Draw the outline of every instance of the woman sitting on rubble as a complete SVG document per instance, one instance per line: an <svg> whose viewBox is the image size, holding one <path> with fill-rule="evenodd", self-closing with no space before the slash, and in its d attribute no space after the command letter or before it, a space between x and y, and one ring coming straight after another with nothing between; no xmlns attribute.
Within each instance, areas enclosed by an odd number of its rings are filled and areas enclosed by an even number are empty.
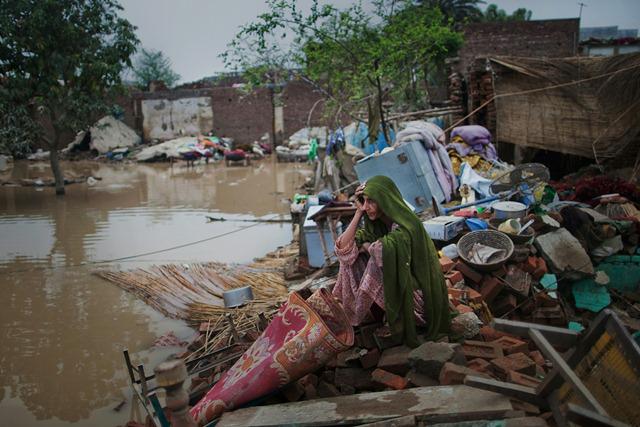
<svg viewBox="0 0 640 427"><path fill-rule="evenodd" d="M447 291L434 245L419 219L405 203L398 189L391 179L384 176L375 176L358 187L356 194L357 211L347 229L336 241L335 252L340 262L340 267L333 293L343 304L346 313L353 326L358 325L372 316L372 311L383 309L393 334L401 338L403 343L412 347L418 346L416 323L426 328L425 337L432 340L448 332L450 324ZM360 221L364 215L364 228L358 229Z"/></svg>

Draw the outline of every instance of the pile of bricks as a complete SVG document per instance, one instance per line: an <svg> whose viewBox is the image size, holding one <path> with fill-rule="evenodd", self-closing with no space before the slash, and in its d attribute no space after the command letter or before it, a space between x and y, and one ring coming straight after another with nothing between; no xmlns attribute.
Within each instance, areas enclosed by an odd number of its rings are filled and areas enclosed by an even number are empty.
<svg viewBox="0 0 640 427"><path fill-rule="evenodd" d="M485 326L473 340L467 340L460 343L450 343L445 340L437 342L429 341L414 349L401 345L395 345L388 333L388 329L379 323L356 328L356 346L339 354L320 370L308 375L285 387L280 394L282 401L296 401L386 390L399 390L416 387L462 384L467 375L489 378L534 387L542 381L550 366L531 343ZM529 414L540 414L539 408L522 402L513 403Z"/></svg>
<svg viewBox="0 0 640 427"><path fill-rule="evenodd" d="M459 313L475 312L485 324L492 316L557 326L566 326L566 316L556 294L544 292L540 280L549 272L545 260L536 255L534 246L517 246L514 255L508 264L494 271L487 273L480 272L460 260L454 261L445 256L440 258L440 265L445 275L450 304Z"/></svg>

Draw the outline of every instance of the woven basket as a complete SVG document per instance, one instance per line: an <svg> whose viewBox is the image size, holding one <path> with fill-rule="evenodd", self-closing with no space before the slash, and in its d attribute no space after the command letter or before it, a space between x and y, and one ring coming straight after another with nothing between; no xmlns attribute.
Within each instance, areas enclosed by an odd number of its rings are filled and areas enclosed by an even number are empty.
<svg viewBox="0 0 640 427"><path fill-rule="evenodd" d="M459 255L464 262L479 271L485 272L495 270L502 266L512 255L514 250L514 244L510 238L504 233L494 230L481 230L468 233L458 240L457 246ZM469 260L469 252L475 243L480 243L484 245L500 249L507 251L503 257L488 264L478 264Z"/></svg>

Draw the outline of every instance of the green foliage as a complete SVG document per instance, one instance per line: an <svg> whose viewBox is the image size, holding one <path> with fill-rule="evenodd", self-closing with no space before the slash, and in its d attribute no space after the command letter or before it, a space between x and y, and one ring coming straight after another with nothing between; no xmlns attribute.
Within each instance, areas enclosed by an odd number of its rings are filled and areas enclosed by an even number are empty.
<svg viewBox="0 0 640 427"><path fill-rule="evenodd" d="M330 5L321 5L314 0L308 13L298 10L295 0L268 0L269 12L260 15L255 22L245 25L229 45L229 49L222 56L228 68L247 70L254 83L279 84L295 76L313 84L329 98L324 107L345 113L365 107L369 114L369 124L384 123L383 101L392 98L400 104L418 105L425 102L425 88L421 86L430 70L443 62L444 58L454 53L462 43L462 36L451 28L451 21L446 19L438 9L419 7L410 1L374 1L374 13L366 13L360 1L343 10Z"/></svg>
<svg viewBox="0 0 640 427"><path fill-rule="evenodd" d="M16 158L24 158L30 153L38 138L38 129L24 105L12 105L4 102L0 102L0 154L9 154Z"/></svg>
<svg viewBox="0 0 640 427"><path fill-rule="evenodd" d="M505 10L500 8L495 4L489 4L483 14L482 20L486 22L495 22L518 21L526 21L530 20L533 12L524 8L519 8L514 11L511 15L507 14Z"/></svg>
<svg viewBox="0 0 640 427"><path fill-rule="evenodd" d="M149 50L143 48L135 61L133 72L137 86L143 90L147 90L151 81L162 81L170 88L182 77L172 70L172 65L170 59L164 56L161 51Z"/></svg>
<svg viewBox="0 0 640 427"><path fill-rule="evenodd" d="M119 86L121 72L127 66L138 42L131 24L118 16L121 6L115 0L0 0L0 98L0 105L17 106L23 111L21 119L8 122L16 127L15 132L4 129L3 134L19 134L21 130L39 127L39 136L47 141L52 148L57 148L61 131L66 129L74 131L86 128L98 113L104 112L108 106L105 101L111 91ZM54 139L46 138L42 125L42 118L50 120L54 129ZM6 119L1 125L8 126Z"/></svg>
<svg viewBox="0 0 640 427"><path fill-rule="evenodd" d="M417 2L423 7L429 9L439 9L447 19L451 19L454 23L459 24L470 22L481 21L483 14L479 7L480 4L485 4L485 0L421 0Z"/></svg>

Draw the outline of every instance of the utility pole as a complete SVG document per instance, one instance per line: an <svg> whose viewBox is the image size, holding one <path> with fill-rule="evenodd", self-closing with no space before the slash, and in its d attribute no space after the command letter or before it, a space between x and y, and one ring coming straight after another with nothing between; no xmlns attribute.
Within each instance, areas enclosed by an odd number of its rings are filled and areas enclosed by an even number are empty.
<svg viewBox="0 0 640 427"><path fill-rule="evenodd" d="M584 3L580 2L578 2L578 4L580 7L579 15L579 19L581 19L581 15L582 13L583 7L587 7L588 6Z"/></svg>

